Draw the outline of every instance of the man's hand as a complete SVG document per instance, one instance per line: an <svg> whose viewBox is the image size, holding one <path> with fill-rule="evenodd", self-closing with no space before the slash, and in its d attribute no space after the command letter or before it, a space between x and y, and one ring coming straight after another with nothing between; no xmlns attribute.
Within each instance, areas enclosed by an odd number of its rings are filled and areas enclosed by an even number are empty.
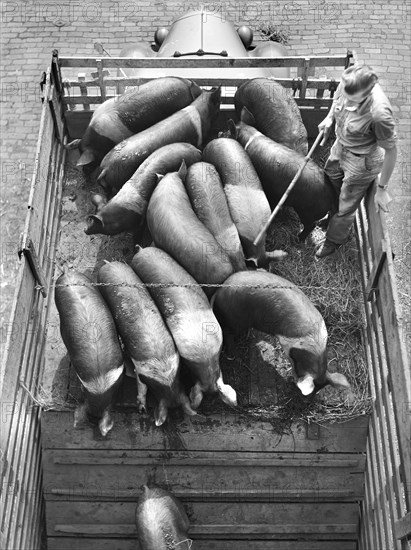
<svg viewBox="0 0 411 550"><path fill-rule="evenodd" d="M386 190L378 186L380 180L379 176L376 180L376 191L374 200L375 204L376 212L379 212L380 209L385 212L388 212L389 210L388 206L392 199L387 190Z"/></svg>
<svg viewBox="0 0 411 550"><path fill-rule="evenodd" d="M319 132L324 131L324 136L321 142L320 141L320 146L321 146L325 145L327 141L334 121L333 117L328 115L318 126L318 128Z"/></svg>

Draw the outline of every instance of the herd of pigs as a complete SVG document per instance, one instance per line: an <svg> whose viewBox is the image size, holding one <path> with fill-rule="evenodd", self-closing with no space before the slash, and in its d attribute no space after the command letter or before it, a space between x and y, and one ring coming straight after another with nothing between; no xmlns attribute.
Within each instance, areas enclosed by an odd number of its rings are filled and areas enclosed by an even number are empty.
<svg viewBox="0 0 411 550"><path fill-rule="evenodd" d="M83 137L67 145L69 149L80 148L79 166L98 167L98 181L105 193L91 196L97 212L87 218L86 234L114 235L132 231L137 249L131 263L105 262L99 270L96 282L76 270L66 270L56 282L55 295L62 337L83 389L84 400L75 410L75 426L88 418L96 420L104 437L114 425L109 411L125 373L137 380L137 401L140 412L146 411L147 388L156 399L155 424L160 427L166 420L169 408L181 406L186 414L195 415L205 393L217 394L226 405L237 406L236 390L224 382L218 361L224 336L234 335L251 328L276 336L292 364L295 382L303 395L310 395L328 384L351 391L345 376L327 371L327 330L321 314L295 284L264 269L271 260L282 260L287 252L265 250L264 238L257 247L253 243L307 154L307 134L294 99L276 81L260 78L247 81L236 90L235 105L240 122L229 121L229 136L206 141L220 111L221 89L203 90L190 80L165 76L148 82L98 106ZM335 197L322 169L310 159L286 204L295 208L304 227L299 239L303 241L329 210ZM90 340L84 327L98 326L99 336ZM148 227L153 245L143 248L141 240ZM181 362L191 378L190 387L181 377ZM133 364L134 373L124 366Z"/></svg>
<svg viewBox="0 0 411 550"><path fill-rule="evenodd" d="M351 391L345 376L327 371L327 329L320 313L296 285L265 270L271 260L282 260L287 252L265 250L264 238L257 247L253 244L307 154L307 135L296 103L277 82L266 79L252 79L238 88L234 99L239 122L229 121L229 136L206 141L220 108L221 89L203 90L193 82L181 78L167 77L153 80L105 102L96 109L83 138L68 145L68 149L80 148L79 166L99 167L98 181L106 193L91 196L97 212L87 218L86 234L115 235L122 232L132 232L137 249L130 265L119 261L105 262L98 272L96 282L76 270L68 270L56 281L55 296L62 337L83 389L83 401L75 410L75 426L89 418L97 422L104 437L114 425L109 411L128 366L132 363L137 384L138 411L145 412L147 388L156 399L155 424L160 427L166 420L169 407L181 407L186 414L195 415L205 393L218 394L224 403L236 407L236 390L224 383L218 359L225 338L252 328L276 336L292 364L295 381L303 395L310 395L328 384ZM187 533L189 523L183 507L172 494L162 489L145 487L136 509L136 523L141 549L192 548ZM295 208L304 227L299 237L302 242L331 207L334 197L322 169L310 159L286 204ZM142 248L142 234L148 230L153 245ZM98 334L91 340L85 327L98 326ZM181 379L182 363L191 380Z"/></svg>

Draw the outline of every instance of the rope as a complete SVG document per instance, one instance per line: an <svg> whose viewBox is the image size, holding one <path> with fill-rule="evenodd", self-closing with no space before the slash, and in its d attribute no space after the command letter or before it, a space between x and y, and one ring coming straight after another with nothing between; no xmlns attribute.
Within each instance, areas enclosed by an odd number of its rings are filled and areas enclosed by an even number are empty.
<svg viewBox="0 0 411 550"><path fill-rule="evenodd" d="M179 542L174 544L174 548L175 548L181 544L187 542L187 543L189 547L190 550L192 546L192 539L185 539Z"/></svg>

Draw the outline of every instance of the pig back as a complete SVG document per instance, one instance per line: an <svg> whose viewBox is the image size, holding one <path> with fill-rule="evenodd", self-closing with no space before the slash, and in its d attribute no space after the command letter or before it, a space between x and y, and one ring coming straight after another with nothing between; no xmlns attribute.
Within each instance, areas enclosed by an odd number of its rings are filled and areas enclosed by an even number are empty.
<svg viewBox="0 0 411 550"><path fill-rule="evenodd" d="M265 78L256 78L244 83L238 88L234 99L236 112L239 118L244 106L253 115L256 128L271 139L305 155L308 151L307 134L298 106L288 90L273 80Z"/></svg>
<svg viewBox="0 0 411 550"><path fill-rule="evenodd" d="M222 335L220 327L204 292L192 276L169 255L162 250L154 247L139 248L132 261L131 266L144 283L159 285L148 288L162 315L173 337L180 355L184 358L191 357L198 357L204 360L208 355L214 357L220 350L222 343Z"/></svg>
<svg viewBox="0 0 411 550"><path fill-rule="evenodd" d="M204 162L196 162L190 166L184 183L192 205L193 209L200 220L213 235L222 248L227 254L233 266L236 271L246 269L245 261L238 233L231 216L223 188L222 182L216 169L212 164Z"/></svg>
<svg viewBox="0 0 411 550"><path fill-rule="evenodd" d="M176 352L173 340L154 301L141 280L129 265L119 262L111 262L103 265L100 269L98 275L98 281L103 284L101 291L109 306L128 353L137 361L143 361L153 358L163 358L172 357Z"/></svg>
<svg viewBox="0 0 411 550"><path fill-rule="evenodd" d="M213 164L216 168L222 180L230 212L237 229L244 248L246 259L254 259L257 263L265 257L265 245L263 241L256 248L254 241L264 227L271 214L270 206L257 173L249 156L240 143L230 138L219 138L210 142L204 150L203 155L204 160Z"/></svg>
<svg viewBox="0 0 411 550"><path fill-rule="evenodd" d="M151 197L147 211L147 223L155 244L167 252L188 271L199 284L218 284L223 282L234 270L227 253L221 247L212 234L198 218L192 208L186 191L178 173L169 173L158 184Z"/></svg>
<svg viewBox="0 0 411 550"><path fill-rule="evenodd" d="M237 332L251 328L274 335L280 335L293 338L314 333L323 325L323 320L321 315L314 305L297 286L290 281L272 273L261 271L249 271L235 273L227 279L222 287L218 289L213 298L213 304L217 317L223 325Z"/></svg>
<svg viewBox="0 0 411 550"><path fill-rule="evenodd" d="M103 375L113 369L119 368L123 363L122 353L119 344L115 324L109 309L98 290L87 276L74 271L69 271L57 278L55 292L55 301L60 317L60 329L63 340L76 371L82 380L87 381L95 378L96 373Z"/></svg>
<svg viewBox="0 0 411 550"><path fill-rule="evenodd" d="M304 157L295 151L262 135L258 135L249 144L247 151L254 165L262 183L265 193L272 208L278 203L300 167L304 164ZM294 207L301 219L308 219L317 220L322 218L332 206L334 199L333 191L325 176L324 171L313 160L309 160L284 204ZM240 143L246 141L246 132L240 139Z"/></svg>
<svg viewBox="0 0 411 550"><path fill-rule="evenodd" d="M101 163L101 172L98 179L102 186L119 189L133 174L146 158L157 149L165 145L176 142L185 142L200 147L205 139L218 112L221 92L217 90L203 91L201 95L196 98L193 103L139 133L120 142L104 157Z"/></svg>

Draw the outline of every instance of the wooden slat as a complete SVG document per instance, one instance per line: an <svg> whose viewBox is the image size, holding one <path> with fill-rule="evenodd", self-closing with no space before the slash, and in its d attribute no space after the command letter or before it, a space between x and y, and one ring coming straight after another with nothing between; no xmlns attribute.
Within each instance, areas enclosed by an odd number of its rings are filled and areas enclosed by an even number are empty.
<svg viewBox="0 0 411 550"><path fill-rule="evenodd" d="M210 540L204 541L196 540L192 550L200 550L331 550L356 550L356 541L297 541L299 540L288 541L284 540L280 541L271 540L263 541L244 541L238 540L234 541ZM119 539L107 538L103 539L89 538L80 538L50 537L48 540L48 550L84 550L142 550L136 539Z"/></svg>
<svg viewBox="0 0 411 550"><path fill-rule="evenodd" d="M252 525L264 525L274 533L279 534L288 533L284 526L288 525L290 538L298 533L313 533L315 528L313 526L320 523L322 532L347 532L346 525L352 526L348 532L355 535L358 516L358 505L353 503L347 504L310 502L312 503L248 503L222 502L217 505L213 502L190 502L184 505L190 517L193 529L201 530L201 525L219 526L222 522L222 518L229 518L231 524L236 525L235 530L239 529L243 533L252 533ZM65 525L78 525L78 533L82 532L83 526L94 525L97 531L101 525L106 525L107 531L103 534L111 536L118 536L122 533L117 530L117 525L124 525L135 537L135 517L137 494L134 502L122 502L118 500L108 503L97 500L90 502L69 501L65 502L47 502L47 531L49 536L59 536L63 530L57 527L64 521Z"/></svg>
<svg viewBox="0 0 411 550"><path fill-rule="evenodd" d="M216 538L233 540L240 539L248 540L253 539L288 539L293 536L310 540L329 540L332 535L335 539L356 540L356 523L331 526L318 523L309 525L300 524L296 525L284 524L276 526L264 524L244 525L231 524L219 525L194 525L190 526L188 533L192 539L212 539ZM135 525L118 524L114 525L76 524L62 524L55 525L55 532L64 536L71 535L110 537L114 536L128 538L137 536Z"/></svg>
<svg viewBox="0 0 411 550"><path fill-rule="evenodd" d="M183 58L165 57L135 58L107 57L102 59L104 63L104 68L149 68L153 69L164 68L170 69L175 68L242 68L281 67L302 67L304 64L304 57L295 56L277 57L278 58L266 57L252 58L248 57L230 58ZM98 58L89 58L69 56L60 57L59 62L61 67L89 67L93 68L97 67ZM314 56L310 57L310 61L311 65L321 67L330 66L334 67L345 66L346 60L346 56Z"/></svg>
<svg viewBox="0 0 411 550"><path fill-rule="evenodd" d="M88 106L94 104L99 104L103 102L100 96L73 96L63 98L63 102L68 105L83 105ZM303 98L295 97L298 106L310 106L319 108L322 107L330 107L332 103L332 98ZM72 111L72 117L76 118L82 111ZM216 82L210 79L203 85L211 85ZM114 95L110 95L106 98L109 99L115 97ZM203 84L202 82L199 84Z"/></svg>
<svg viewBox="0 0 411 550"><path fill-rule="evenodd" d="M232 490L224 488L215 490L205 488L200 495L197 489L181 489L177 488L172 492L178 499L196 501L205 499L209 501L220 502L293 502L297 501L304 502L311 502L320 500L324 503L330 502L347 503L358 502L364 497L361 488L354 489L348 488L321 489L321 495L316 488L307 489L291 488L276 490L268 488ZM97 495L102 501L111 501L114 493L120 501L135 501L136 488L122 490L116 487L105 490L99 487L97 493L95 487L83 488L70 487L67 483L63 487L50 489L52 491L45 494L46 501L65 501L70 498L77 501L95 499Z"/></svg>
<svg viewBox="0 0 411 550"><path fill-rule="evenodd" d="M74 429L72 411L46 411L42 418L42 437L44 449L108 449L113 450L130 448L130 442L138 449L158 450L171 449L180 450L185 448L194 451L208 450L210 443L209 437L212 433L214 447L234 451L266 451L281 452L293 449L297 452L363 452L368 426L368 417L359 417L347 423L328 425L324 431L320 440L306 440L306 424L300 421L294 425L290 434L276 434L269 423L253 421L252 426L248 426L247 417L242 418L224 413L209 416L203 419L197 417L179 422L177 433L166 426L161 429L156 428L151 420L147 421L135 412L115 413L115 426L105 439L98 437L92 425L79 429Z"/></svg>
<svg viewBox="0 0 411 550"><path fill-rule="evenodd" d="M48 98L50 111L53 119L56 139L60 142L63 140L64 130L64 121L60 107L60 97L57 96L56 89L55 85L53 84L50 89L50 97Z"/></svg>
<svg viewBox="0 0 411 550"><path fill-rule="evenodd" d="M78 73L78 83L74 84L76 81L72 81L66 82L66 86L69 85L70 87L79 86L80 88L81 97L83 100L82 104L84 105L83 109L87 111L91 110L90 109L90 105L85 101L89 99L87 96L88 94L88 85L86 81L86 73ZM77 103L71 96L63 98L63 103L72 105ZM99 102L103 102L101 98L99 98ZM78 100L78 96L74 96L77 98ZM95 85L95 81L94 82Z"/></svg>
<svg viewBox="0 0 411 550"><path fill-rule="evenodd" d="M50 451L43 451L44 480L46 491L84 492L85 498L91 493L102 492L109 495L113 493L113 480L115 480L115 491L130 495L135 494L141 486L149 480L154 483L163 486L168 483L175 493L184 494L186 490L193 494L204 495L208 492L223 498L225 492L234 492L239 495L250 493L253 498L262 491L278 498L289 493L296 497L308 493L310 497L321 498L322 493L329 494L334 491L354 501L363 497L363 471L349 468L324 468L318 471L310 467L277 466L273 468L255 465L251 462L247 465L231 467L212 465L208 467L201 463L197 465L194 459L190 465L170 465L166 459L161 464L143 465L136 466L125 464L120 467L115 465L54 465Z"/></svg>
<svg viewBox="0 0 411 550"><path fill-rule="evenodd" d="M223 450L207 452L198 452L191 456L186 455L192 453L174 451L168 458L163 452L149 452L130 450L123 451L108 451L103 455L98 451L83 451L71 450L70 453L56 450L52 455L53 465L124 465L133 466L152 465L167 462L167 465L183 467L192 465L201 466L231 467L242 466L277 467L281 466L294 467L327 468L348 468L363 471L365 463L364 455L342 454L326 454L300 453L296 455L292 453L235 453Z"/></svg>
<svg viewBox="0 0 411 550"><path fill-rule="evenodd" d="M97 61L98 81L98 85L99 85L102 102L106 101L106 85L104 81L103 66L104 60L102 59L98 59Z"/></svg>
<svg viewBox="0 0 411 550"><path fill-rule="evenodd" d="M77 80L73 79L65 79L65 86L69 88L80 88L81 96L85 96L88 88L96 92L100 85L96 79L86 80L85 73L79 73ZM244 79L227 76L226 77L204 78L195 78L196 83L202 86L210 85L233 86L237 87L244 82ZM127 86L137 86L154 79L147 77L142 78L134 77L112 77L104 77L105 86L110 87L115 87L120 83ZM339 80L331 79L320 79L307 77L306 88L318 89L324 91L329 89L330 84L334 83L338 86ZM274 81L286 88L293 88L294 78L282 78L270 77L269 79ZM97 95L100 103L101 101L101 96ZM112 96L107 95L107 99Z"/></svg>

